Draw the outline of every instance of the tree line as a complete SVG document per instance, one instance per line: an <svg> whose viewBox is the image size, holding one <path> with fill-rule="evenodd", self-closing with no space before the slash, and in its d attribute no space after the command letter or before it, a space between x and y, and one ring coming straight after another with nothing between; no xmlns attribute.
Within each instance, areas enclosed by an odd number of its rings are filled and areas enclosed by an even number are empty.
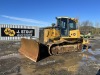
<svg viewBox="0 0 100 75"><path fill-rule="evenodd" d="M78 23L78 26L80 30L81 34L86 34L90 33L94 35L100 35L100 23L98 22L94 23L88 20L81 22Z"/></svg>

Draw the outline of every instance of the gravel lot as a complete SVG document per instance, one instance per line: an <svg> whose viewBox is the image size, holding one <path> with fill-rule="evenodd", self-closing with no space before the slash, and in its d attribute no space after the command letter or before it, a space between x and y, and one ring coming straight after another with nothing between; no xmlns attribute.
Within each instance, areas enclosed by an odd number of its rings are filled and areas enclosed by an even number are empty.
<svg viewBox="0 0 100 75"><path fill-rule="evenodd" d="M18 70L18 66L20 66L20 70L19 75L96 75L96 74L100 68L100 44L99 46L100 42L100 38L90 39L91 44L91 48L87 50L82 50L82 52L76 52L70 53L66 53L55 56L51 56L44 58L46 59L40 60L40 61L36 63L26 58L18 53L18 50L20 46L20 42L13 42L7 41L9 42L3 41L1 41L0 44L0 75L16 75Z"/></svg>

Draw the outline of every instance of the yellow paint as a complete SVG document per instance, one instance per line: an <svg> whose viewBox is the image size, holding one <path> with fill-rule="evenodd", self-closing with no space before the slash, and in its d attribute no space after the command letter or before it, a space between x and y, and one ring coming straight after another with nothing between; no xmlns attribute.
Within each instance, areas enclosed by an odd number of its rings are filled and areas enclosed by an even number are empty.
<svg viewBox="0 0 100 75"><path fill-rule="evenodd" d="M88 39L83 39L83 45L91 44L90 43Z"/></svg>
<svg viewBox="0 0 100 75"><path fill-rule="evenodd" d="M52 28L48 29L44 29L44 42L46 42L51 39L52 40L55 38L60 37L60 33L58 29L57 31L55 28Z"/></svg>
<svg viewBox="0 0 100 75"><path fill-rule="evenodd" d="M80 38L80 31L78 30L71 30L70 33L70 37L73 38Z"/></svg>
<svg viewBox="0 0 100 75"><path fill-rule="evenodd" d="M80 38L80 31L78 30L70 30L69 36L60 37L63 39L70 38Z"/></svg>
<svg viewBox="0 0 100 75"><path fill-rule="evenodd" d="M15 31L10 29L11 28L6 28L4 31L5 34L10 36L14 36L15 35Z"/></svg>
<svg viewBox="0 0 100 75"><path fill-rule="evenodd" d="M65 36L63 37L63 36L62 37L60 31L55 28L46 28L46 29L44 29L44 43L48 42L48 40L52 40L54 42L54 41L59 41L54 39L55 38L59 37L60 39L59 39L60 41L64 41L64 40L73 39L71 41L75 41L76 39L80 38L80 31L77 29L76 30L71 30L69 31L69 35L68 36ZM69 18L70 19L74 21L77 23L78 22L78 19L75 19L75 18ZM59 17L58 17L59 18ZM61 18L61 17L60 18ZM67 17L68 18L68 17Z"/></svg>

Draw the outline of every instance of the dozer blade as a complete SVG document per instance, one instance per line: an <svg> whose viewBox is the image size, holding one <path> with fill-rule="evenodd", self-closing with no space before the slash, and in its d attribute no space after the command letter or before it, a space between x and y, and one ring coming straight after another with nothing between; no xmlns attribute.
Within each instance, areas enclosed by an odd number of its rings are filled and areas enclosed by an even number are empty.
<svg viewBox="0 0 100 75"><path fill-rule="evenodd" d="M22 38L21 41L21 46L19 50L19 52L25 56L26 57L30 59L35 62L37 62L39 55L39 43L36 41L35 40Z"/></svg>

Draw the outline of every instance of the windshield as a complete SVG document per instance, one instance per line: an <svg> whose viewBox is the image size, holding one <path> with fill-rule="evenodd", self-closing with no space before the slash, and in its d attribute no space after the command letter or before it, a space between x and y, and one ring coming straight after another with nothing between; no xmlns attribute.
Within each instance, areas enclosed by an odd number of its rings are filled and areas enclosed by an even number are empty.
<svg viewBox="0 0 100 75"><path fill-rule="evenodd" d="M61 36L68 36L69 31L71 30L75 30L76 28L76 22L74 20L67 18L59 18L61 19L57 19L57 25L61 33Z"/></svg>
<svg viewBox="0 0 100 75"><path fill-rule="evenodd" d="M75 30L76 28L76 22L70 19L69 20L69 29L71 30Z"/></svg>
<svg viewBox="0 0 100 75"><path fill-rule="evenodd" d="M57 24L61 32L62 37L63 36L67 36L68 35L68 31L66 30L68 30L67 23L67 19L66 18L62 18L57 20Z"/></svg>

